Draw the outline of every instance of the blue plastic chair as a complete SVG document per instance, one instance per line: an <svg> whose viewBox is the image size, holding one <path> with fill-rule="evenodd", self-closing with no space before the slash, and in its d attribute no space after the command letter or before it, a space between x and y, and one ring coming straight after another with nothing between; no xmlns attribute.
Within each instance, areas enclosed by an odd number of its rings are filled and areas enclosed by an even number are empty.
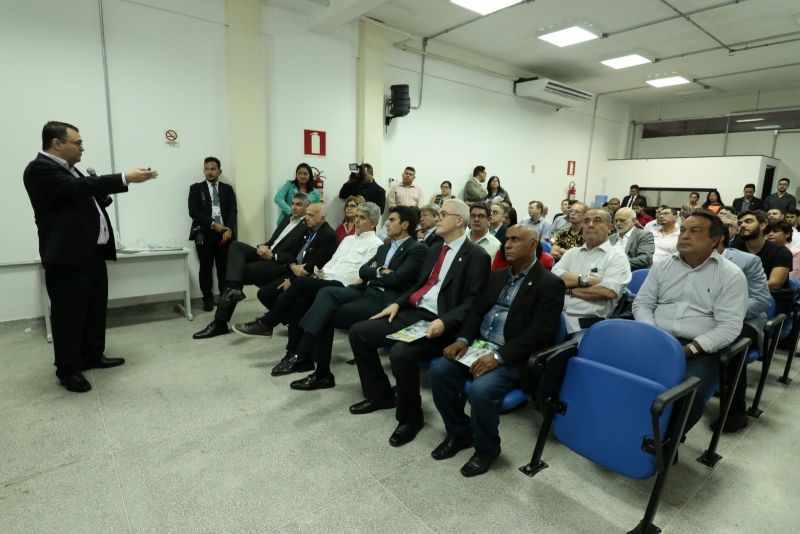
<svg viewBox="0 0 800 534"><path fill-rule="evenodd" d="M643 479L658 475L645 514L635 531L642 532L659 532L653 522L668 471L675 458L693 400L700 382L696 377L685 378L685 359L681 345L673 336L653 326L628 320L610 319L593 325L586 333L579 348L573 341L531 357L530 371L540 371L542 380L537 398L545 414L531 462L519 469L531 477L549 466L540 459L551 428L559 441L582 456L628 477ZM637 351L619 350L619 342L623 338L626 346L637 347Z"/></svg>
<svg viewBox="0 0 800 534"><path fill-rule="evenodd" d="M794 306L789 323L793 326L791 331L794 335L791 347L788 353L783 375L777 380L787 386L792 380L789 376L792 363L797 351L798 339L800 336L800 282L789 277L790 286L795 290L794 301Z"/></svg>
<svg viewBox="0 0 800 534"><path fill-rule="evenodd" d="M631 272L631 280L627 287L626 286L625 295L630 299L634 298L639 291L646 278L649 273L650 269L638 269Z"/></svg>
<svg viewBox="0 0 800 534"><path fill-rule="evenodd" d="M779 341L788 337L793 331L796 318L792 316L792 320L787 320L786 314L777 314L775 300L770 294L770 307L767 312L768 320L764 328L764 338L763 347L759 350L749 351L747 357L747 364L758 359L763 360L758 384L752 405L748 408L746 413L753 418L758 418L764 412L759 407L771 364ZM789 352L789 359L793 356L794 348ZM791 361L787 358L787 366L791 366Z"/></svg>
<svg viewBox="0 0 800 534"><path fill-rule="evenodd" d="M520 388L515 388L506 393L500 404L500 414L506 414L523 407L531 400L531 394ZM562 343L566 340L567 334L565 316L562 312L560 319L559 329L556 333L554 346ZM470 377L465 384L465 392L468 398L474 380Z"/></svg>
<svg viewBox="0 0 800 534"><path fill-rule="evenodd" d="M543 251L548 253L549 254L552 250L552 244L546 241L540 241L541 246Z"/></svg>

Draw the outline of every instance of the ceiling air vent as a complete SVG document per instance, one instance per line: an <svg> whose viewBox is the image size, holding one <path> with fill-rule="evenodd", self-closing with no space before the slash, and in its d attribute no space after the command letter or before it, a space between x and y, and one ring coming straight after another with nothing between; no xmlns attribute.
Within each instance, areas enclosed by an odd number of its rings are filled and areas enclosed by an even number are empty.
<svg viewBox="0 0 800 534"><path fill-rule="evenodd" d="M514 91L517 96L534 100L558 107L569 107L582 104L590 101L594 98L593 94L567 85L553 80L542 78L535 78L533 79L516 81L514 85Z"/></svg>

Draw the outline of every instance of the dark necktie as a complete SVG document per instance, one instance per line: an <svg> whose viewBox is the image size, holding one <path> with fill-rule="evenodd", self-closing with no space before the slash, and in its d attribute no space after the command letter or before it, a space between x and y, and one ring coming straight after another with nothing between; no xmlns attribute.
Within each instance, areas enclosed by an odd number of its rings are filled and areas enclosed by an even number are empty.
<svg viewBox="0 0 800 534"><path fill-rule="evenodd" d="M217 185L215 182L212 186L212 205L218 209L212 211L216 214L213 217L214 222L221 224L221 216L219 215L220 211L220 202L218 192Z"/></svg>
<svg viewBox="0 0 800 534"><path fill-rule="evenodd" d="M312 231L314 232L309 233L307 237L306 242L300 250L296 258L296 262L298 265L302 264L304 257L306 252L310 246L315 236L316 231Z"/></svg>
<svg viewBox="0 0 800 534"><path fill-rule="evenodd" d="M438 256L434 266L428 279L424 285L409 297L409 303L415 307L419 307L419 303L425 295L438 281L439 275L446 255L450 248L446 243L442 248Z"/></svg>

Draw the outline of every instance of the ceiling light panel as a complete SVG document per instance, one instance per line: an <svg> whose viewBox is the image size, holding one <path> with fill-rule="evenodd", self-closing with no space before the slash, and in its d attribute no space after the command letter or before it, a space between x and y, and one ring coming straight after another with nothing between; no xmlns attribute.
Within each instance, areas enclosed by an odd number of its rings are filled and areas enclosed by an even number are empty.
<svg viewBox="0 0 800 534"><path fill-rule="evenodd" d="M735 121L738 123L744 123L753 122L764 121L764 118L750 118L746 119L739 119Z"/></svg>
<svg viewBox="0 0 800 534"><path fill-rule="evenodd" d="M602 64L614 69L622 69L644 64L651 63L653 60L638 54L632 54L623 56L600 61Z"/></svg>
<svg viewBox="0 0 800 534"><path fill-rule="evenodd" d="M690 80L682 76L672 76L670 77L658 78L646 80L646 83L654 87L658 88L690 83Z"/></svg>
<svg viewBox="0 0 800 534"><path fill-rule="evenodd" d="M752 129L759 130L769 130L780 129L781 127L782 126L778 125L772 124L774 125L768 125L756 126Z"/></svg>
<svg viewBox="0 0 800 534"><path fill-rule="evenodd" d="M454 4L482 15L486 15L491 13L521 2L523 0L449 0Z"/></svg>
<svg viewBox="0 0 800 534"><path fill-rule="evenodd" d="M560 47L565 47L599 38L600 35L580 26L572 26L561 30L537 36L540 39Z"/></svg>

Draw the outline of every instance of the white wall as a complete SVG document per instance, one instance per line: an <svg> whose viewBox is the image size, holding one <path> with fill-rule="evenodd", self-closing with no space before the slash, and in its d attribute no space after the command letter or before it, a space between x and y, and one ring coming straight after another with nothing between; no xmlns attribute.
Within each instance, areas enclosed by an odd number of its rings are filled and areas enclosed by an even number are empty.
<svg viewBox="0 0 800 534"><path fill-rule="evenodd" d="M384 154L385 183L390 178L399 179L404 167L409 164L417 169L417 183L428 198L438 192L441 181L450 180L459 194L475 165L485 165L489 176L496 175L510 195L520 217L525 217L528 200L542 200L555 214L570 181L574 180L578 187L578 199L587 194L584 184L587 168L593 109L592 104L560 110L512 95L514 82L439 61L427 59L421 107L405 117L393 120L385 137ZM600 102L592 144L592 164L589 170L591 199L599 187L594 182L598 164L609 157L621 157L627 128L627 106L611 99ZM386 95L391 84L409 84L412 106L418 106L420 56L392 48L387 55L385 73ZM576 176L566 176L567 160L576 160Z"/></svg>

